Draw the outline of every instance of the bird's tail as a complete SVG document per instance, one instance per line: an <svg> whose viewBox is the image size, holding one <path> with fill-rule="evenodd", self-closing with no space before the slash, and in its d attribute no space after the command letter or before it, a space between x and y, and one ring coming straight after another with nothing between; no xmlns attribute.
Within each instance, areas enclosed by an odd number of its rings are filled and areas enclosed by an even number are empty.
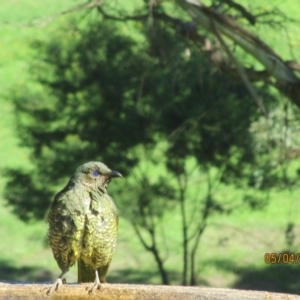
<svg viewBox="0 0 300 300"><path fill-rule="evenodd" d="M83 261L79 259L78 262L78 283L93 282L95 279L95 272L91 267L86 265Z"/></svg>
<svg viewBox="0 0 300 300"><path fill-rule="evenodd" d="M93 282L95 279L95 270L89 266L85 264L83 260L78 260L78 283ZM108 271L110 265L110 261L109 263L97 269L99 277L101 283L106 283L106 275Z"/></svg>

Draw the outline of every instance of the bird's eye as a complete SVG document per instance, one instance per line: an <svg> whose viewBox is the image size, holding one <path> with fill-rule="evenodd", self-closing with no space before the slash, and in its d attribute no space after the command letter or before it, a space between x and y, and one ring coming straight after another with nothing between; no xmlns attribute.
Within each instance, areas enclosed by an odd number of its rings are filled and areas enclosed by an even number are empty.
<svg viewBox="0 0 300 300"><path fill-rule="evenodd" d="M98 177L99 176L99 172L95 171L92 173L94 177Z"/></svg>

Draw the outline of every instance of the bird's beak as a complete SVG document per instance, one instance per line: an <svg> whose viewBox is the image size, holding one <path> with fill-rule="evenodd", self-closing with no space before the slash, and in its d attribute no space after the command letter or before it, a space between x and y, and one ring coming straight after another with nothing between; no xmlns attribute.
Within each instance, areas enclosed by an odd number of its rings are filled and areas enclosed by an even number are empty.
<svg viewBox="0 0 300 300"><path fill-rule="evenodd" d="M120 173L117 171L112 170L108 175L110 178L118 177L122 177L121 173Z"/></svg>

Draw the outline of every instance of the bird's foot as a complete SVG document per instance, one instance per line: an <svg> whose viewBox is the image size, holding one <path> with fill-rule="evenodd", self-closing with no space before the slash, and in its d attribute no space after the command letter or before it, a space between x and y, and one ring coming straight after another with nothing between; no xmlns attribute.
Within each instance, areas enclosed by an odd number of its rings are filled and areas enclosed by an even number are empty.
<svg viewBox="0 0 300 300"><path fill-rule="evenodd" d="M92 286L88 291L88 292L90 295L96 290L100 290L101 286L100 280L97 278L96 278L93 285Z"/></svg>
<svg viewBox="0 0 300 300"><path fill-rule="evenodd" d="M60 278L58 278L52 286L48 290L46 294L49 295L55 290L57 292L59 290L63 283L63 280Z"/></svg>

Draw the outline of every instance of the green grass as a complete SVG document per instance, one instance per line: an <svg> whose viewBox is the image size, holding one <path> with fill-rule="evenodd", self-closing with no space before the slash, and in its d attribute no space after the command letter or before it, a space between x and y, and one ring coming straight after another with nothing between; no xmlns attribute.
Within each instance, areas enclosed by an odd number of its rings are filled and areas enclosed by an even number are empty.
<svg viewBox="0 0 300 300"><path fill-rule="evenodd" d="M251 212L247 209L238 209L231 214L212 217L202 239L197 253L200 284L217 287L247 287L245 281L258 285L262 275L265 275L265 285L267 290L269 281L277 282L273 272L283 272L283 266L266 265L263 260L265 252L280 252L287 248L285 237L287 222L295 222L295 252L300 246L300 214L299 189L292 193L287 191L272 191L270 195L270 204L264 210ZM47 36L61 20L57 20L44 27L27 27L23 25L35 19L43 19L80 2L50 0L39 2L31 0L21 1L7 1L1 4L0 13L0 33L1 37L0 58L0 141L0 151L1 155L0 169L7 167L25 167L29 165L28 150L19 147L14 126L13 106L7 99L10 91L22 83L30 84L27 66L33 54L28 43L33 36ZM11 213L4 200L0 197L0 254L0 280L42 281L51 280L60 272L50 250L45 244L47 227L46 222L24 223ZM160 280L152 255L144 250L134 233L128 221L121 217L119 233L119 244L108 276L112 282L141 282L159 284ZM172 248L165 252L167 269L171 271L173 283L180 284L180 275L177 268L181 261L180 249L178 242L180 234L180 216L178 211L173 211L165 217L165 229L167 242ZM296 16L300 6L297 1L289 0L290 5L276 0L281 9L289 8L288 12ZM218 194L226 199L238 197L240 192L230 187L222 187ZM293 47L299 48L299 28L293 25L291 31ZM267 41L277 46L282 36L274 33L268 36ZM76 281L76 266L67 275L67 281ZM300 283L293 287L282 287L282 291L287 290L300 292ZM284 55L289 53L289 48L279 48L277 52ZM284 270L294 275L294 266L288 265ZM0 177L0 195L5 183L5 178ZM116 199L117 204L122 199ZM253 274L253 278L246 277ZM298 59L300 54L296 53Z"/></svg>

